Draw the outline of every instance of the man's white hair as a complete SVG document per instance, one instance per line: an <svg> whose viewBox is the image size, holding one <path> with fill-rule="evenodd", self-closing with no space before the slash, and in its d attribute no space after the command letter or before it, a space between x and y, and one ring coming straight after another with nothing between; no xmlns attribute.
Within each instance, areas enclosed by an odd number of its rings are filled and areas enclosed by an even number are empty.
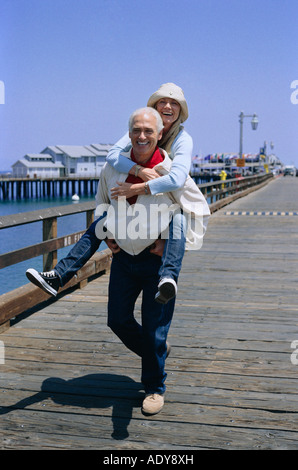
<svg viewBox="0 0 298 470"><path fill-rule="evenodd" d="M156 117L157 131L159 134L164 127L162 119L159 113L154 108L150 107L144 107L136 110L132 113L129 119L129 131L131 132L132 130L134 119L137 115L148 113L146 114L151 114Z"/></svg>

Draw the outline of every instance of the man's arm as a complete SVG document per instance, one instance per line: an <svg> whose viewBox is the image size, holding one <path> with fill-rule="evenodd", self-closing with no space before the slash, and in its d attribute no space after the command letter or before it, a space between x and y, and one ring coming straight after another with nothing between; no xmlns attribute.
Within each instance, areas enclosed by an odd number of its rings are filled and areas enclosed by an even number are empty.
<svg viewBox="0 0 298 470"><path fill-rule="evenodd" d="M96 199L96 204L95 217L100 217L106 209L107 211L110 204L110 202L109 193L107 183L107 178L106 180L108 170L109 168L107 164L107 162L103 167L102 171L101 171L97 190Z"/></svg>
<svg viewBox="0 0 298 470"><path fill-rule="evenodd" d="M107 183L107 174L109 171L109 167L105 164L100 174L99 182L97 190L96 199L96 209L95 216L101 216L106 209L107 211L110 205L109 193ZM121 250L118 245L114 239L105 239L106 244L113 254L117 253Z"/></svg>

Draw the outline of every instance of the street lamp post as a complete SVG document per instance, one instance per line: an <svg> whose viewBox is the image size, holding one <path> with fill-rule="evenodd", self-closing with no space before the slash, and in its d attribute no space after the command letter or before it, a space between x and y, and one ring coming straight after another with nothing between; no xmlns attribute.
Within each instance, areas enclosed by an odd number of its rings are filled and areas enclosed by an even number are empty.
<svg viewBox="0 0 298 470"><path fill-rule="evenodd" d="M256 114L250 115L244 115L244 113L242 111L239 116L240 128L240 141L239 158L242 158L243 152L243 121L245 117L252 117L251 123L252 127L252 130L256 130L258 125L258 118Z"/></svg>

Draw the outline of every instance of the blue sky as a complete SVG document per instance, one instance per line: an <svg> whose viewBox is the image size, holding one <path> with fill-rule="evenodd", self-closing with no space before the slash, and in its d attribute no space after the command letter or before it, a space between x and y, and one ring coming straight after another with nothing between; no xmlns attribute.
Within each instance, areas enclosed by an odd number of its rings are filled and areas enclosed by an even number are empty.
<svg viewBox="0 0 298 470"><path fill-rule="evenodd" d="M0 105L0 170L9 170L12 164L27 153L38 153L49 145L83 145L95 143L113 143L126 132L128 117L133 110L146 104L148 97L163 83L171 81L183 88L189 107L190 115L184 126L194 140L194 155L239 151L239 113L251 114L257 113L260 122L257 131L252 131L248 117L244 122L244 153L256 153L265 141L274 143L274 152L286 163L298 165L298 104L291 103L291 82L298 80L297 39L298 0L31 0L0 0L0 81L5 85L5 103Z"/></svg>

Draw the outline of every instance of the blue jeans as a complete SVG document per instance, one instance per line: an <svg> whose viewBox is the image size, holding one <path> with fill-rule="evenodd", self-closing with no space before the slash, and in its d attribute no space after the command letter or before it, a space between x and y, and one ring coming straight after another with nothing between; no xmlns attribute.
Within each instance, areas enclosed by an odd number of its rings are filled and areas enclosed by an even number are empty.
<svg viewBox="0 0 298 470"><path fill-rule="evenodd" d="M94 221L85 233L69 252L67 256L58 262L54 269L57 273L60 279L61 286L64 286L91 257L98 249L102 240L98 239L95 232L96 223L106 216L106 211L102 216ZM169 227L169 236L165 244L159 275L161 277L169 277L173 279L177 282L180 271L185 250L185 241L186 221L184 216L179 212L174 214Z"/></svg>
<svg viewBox="0 0 298 470"><path fill-rule="evenodd" d="M166 372L164 367L167 350L166 341L174 310L175 299L171 299L165 306L154 301L159 279L159 271L161 263L161 257L150 253L150 249L148 248L136 256L129 255L122 250L113 257L110 275L108 310L108 325L127 347L142 358L142 374L141 378L146 393L165 393ZM141 324L137 322L134 316L134 309L136 300L142 291Z"/></svg>
<svg viewBox="0 0 298 470"><path fill-rule="evenodd" d="M58 263L54 268L58 275L60 279L61 286L63 286L76 274L79 269L83 267L86 263L98 249L102 240L99 240L96 235L95 230L97 222L106 217L107 213L105 212L104 214L93 222L84 234L74 246L70 251L65 258L61 259Z"/></svg>
<svg viewBox="0 0 298 470"><path fill-rule="evenodd" d="M162 263L160 268L159 273L160 278L168 277L174 279L176 283L181 269L182 262L185 251L186 236L185 235L186 231L187 223L185 216L180 212L174 214L169 227L169 236L166 240L162 258Z"/></svg>

